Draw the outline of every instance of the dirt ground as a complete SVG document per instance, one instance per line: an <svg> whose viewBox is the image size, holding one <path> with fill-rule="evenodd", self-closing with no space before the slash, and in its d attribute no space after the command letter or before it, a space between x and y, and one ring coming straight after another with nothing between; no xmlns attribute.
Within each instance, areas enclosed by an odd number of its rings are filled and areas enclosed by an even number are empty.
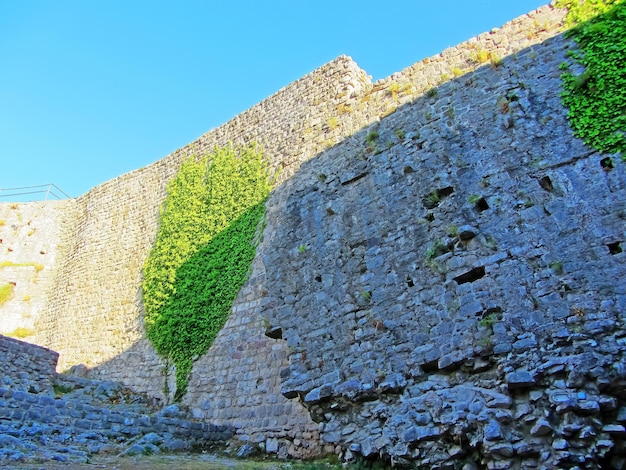
<svg viewBox="0 0 626 470"><path fill-rule="evenodd" d="M341 469L341 465L322 462L289 462L273 460L244 460L228 458L210 454L177 454L173 455L158 455L134 457L99 457L92 462L83 464L73 463L55 463L51 462L22 464L17 463L8 465L0 464L0 468L26 470L94 470L98 469L115 470L203 470L207 469L214 470L330 470Z"/></svg>

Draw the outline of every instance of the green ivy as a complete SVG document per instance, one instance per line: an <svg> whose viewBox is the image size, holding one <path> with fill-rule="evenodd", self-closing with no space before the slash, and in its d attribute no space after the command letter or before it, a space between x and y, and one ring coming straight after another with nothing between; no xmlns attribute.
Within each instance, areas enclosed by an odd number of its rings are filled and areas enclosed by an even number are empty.
<svg viewBox="0 0 626 470"><path fill-rule="evenodd" d="M265 213L265 202L271 189L267 166L258 147L227 147L216 149L211 155L193 156L183 162L176 176L167 187L167 195L161 209L160 224L155 244L144 265L142 288L147 336L159 354L176 366L176 386L175 399L180 400L185 393L193 361L206 352L229 315L234 300L247 279L256 248L255 237Z"/></svg>
<svg viewBox="0 0 626 470"><path fill-rule="evenodd" d="M587 1L581 4L577 0L558 3L570 3L577 7L569 12L576 12L575 18L584 18L598 11L603 13L579 24L568 32L579 46L579 51L570 54L574 62L582 66L583 70L580 74L571 73L571 64L562 64L565 71L562 75L563 89L561 96L564 104L568 109L568 118L576 136L582 139L589 145L604 153L621 153L623 159L626 158L626 4L623 0Z"/></svg>

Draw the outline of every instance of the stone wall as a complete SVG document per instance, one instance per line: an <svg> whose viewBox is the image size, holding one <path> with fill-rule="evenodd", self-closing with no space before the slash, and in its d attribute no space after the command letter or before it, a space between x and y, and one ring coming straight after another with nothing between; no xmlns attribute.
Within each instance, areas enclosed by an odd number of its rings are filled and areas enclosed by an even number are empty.
<svg viewBox="0 0 626 470"><path fill-rule="evenodd" d="M33 341L35 333L35 324L41 314L48 306L48 295L53 288L56 271L57 261L63 258L64 254L61 238L64 229L72 223L73 200L24 203L0 203L0 285L10 283L14 285L12 294L8 301L0 306L0 334L15 334Z"/></svg>
<svg viewBox="0 0 626 470"><path fill-rule="evenodd" d="M291 222L283 227L283 218L290 220L316 191L316 185L337 173L335 169L348 167L346 181L359 178L366 154L364 142L371 125L392 120L407 106L424 113L411 127L449 120L449 102L453 97L453 90L461 86L458 80L450 82L452 75L462 73L469 80L485 75L491 83L500 80L500 76L491 74L491 60L512 55L523 50L527 61L545 53L549 57L556 52L553 44L541 45L545 39L556 34L563 12L546 7L516 20L491 33L487 33L375 83L359 82L340 94L346 101L327 109L324 118L310 121L312 127L304 136L321 134L324 146L336 145L330 152L339 152L337 159L329 160L324 152L306 160L317 167L317 173L291 173L270 197L264 239L258 250L250 280L239 295L230 318L207 355L196 362L185 401L196 417L219 423L235 423L238 437L258 444L269 452L299 456L328 451L340 451L334 440L319 441L319 427L302 410L302 402L286 400L282 395L280 380L294 362L300 362L294 344L263 336L273 315L267 310L281 305L283 292L271 294L273 274L267 264L267 253L275 253L277 258L289 261L293 255L306 260L299 247L307 247L322 229L309 233L300 227L299 238L294 241ZM316 315L325 323L329 306L304 305L292 312L292 319L303 331L297 334L305 335L307 327L319 332L307 319L307 314ZM488 114L497 114L498 91L487 89L477 98ZM326 275L318 285L315 277L297 283L298 289L310 282L330 291L342 287L348 278L330 280ZM275 273L285 281L294 282L301 265L282 265ZM373 220L380 220L384 212L361 199L362 192L355 192L353 198L363 204L358 211L368 211ZM398 143L398 137L392 132L378 138L376 145L382 149ZM438 85L438 100L419 98ZM465 102L456 110L460 114L470 110L470 102ZM480 52L488 55L485 63L471 59ZM311 217L316 220L321 216L318 210L309 208ZM335 349L338 354L347 353L342 344ZM350 224L350 217L335 222ZM321 207L332 205L333 201L324 201ZM440 162L443 171L448 162ZM309 367L317 367L317 363L309 362ZM502 74L509 68L498 68Z"/></svg>
<svg viewBox="0 0 626 470"><path fill-rule="evenodd" d="M155 238L166 185L186 156L228 143L260 142L281 184L269 199L266 234L255 259L251 279L240 293L228 322L207 354L196 362L186 401L195 417L234 427L238 437L281 455L306 456L329 450L404 456L404 447L414 454L437 432L456 440L438 421L395 423L370 404L383 404L394 417L405 412L400 403L427 387L431 397L467 393L452 384L470 363L477 373L495 374L474 392L484 407L478 423L507 421L498 415L508 382L494 372L528 372L539 383L538 366L547 355L534 352L544 340L535 326L545 321L547 334L558 321L585 334L584 325L591 322L603 331L619 330L620 290L585 278L583 262L619 276L620 242L614 215L606 214L608 192L622 190L621 169L606 173L595 160L599 157L571 137L558 96L558 66L570 44L558 35L564 12L547 6L374 83L351 59L343 56L296 81L230 121L156 163L113 180L68 203L58 234L63 255L57 259L54 284L45 291L49 301L36 323L37 343L59 350L61 370L85 362L91 377L116 380L164 400L164 382L171 373L144 337L140 290L141 268ZM565 336L558 340L574 346L593 338ZM529 408L527 422L549 408ZM570 218L581 209L588 217L575 224ZM406 433L405 437L389 436L392 426ZM587 245L573 238L577 230L584 234ZM272 339L264 336L268 325L276 327ZM348 417L362 432L341 423ZM487 458L495 452L487 438ZM441 350L442 338L455 340ZM593 292L601 288L603 304ZM587 222L602 213L602 222ZM518 365L507 356L522 356Z"/></svg>
<svg viewBox="0 0 626 470"><path fill-rule="evenodd" d="M572 135L560 97L560 65L573 45L560 35L449 81L301 166L300 172L271 195L264 241L259 250L266 274L262 282L264 295L259 315L267 320L271 332L280 331L288 350L289 367L281 372L283 394L306 406L319 427L323 443L337 445L347 458L385 456L398 464L407 461L420 468L459 468L464 464L489 468L625 468L626 437L626 254L623 250L626 210L626 168L593 151Z"/></svg>
<svg viewBox="0 0 626 470"><path fill-rule="evenodd" d="M0 335L0 362L2 366L2 381L0 387L9 387L18 390L38 392L42 390L50 388L56 372L56 366L58 358L58 353L45 348Z"/></svg>
<svg viewBox="0 0 626 470"><path fill-rule="evenodd" d="M118 383L91 380L74 375L66 376L55 373L59 353L35 345L0 335L0 362L2 366L0 380L0 466L7 464L12 468L27 462L68 462L75 464L88 462L94 454L151 454L165 451L188 450L195 446L208 446L224 442L232 437L232 430L227 427L185 419L187 414L176 405L156 411L151 400L144 395L138 394Z"/></svg>

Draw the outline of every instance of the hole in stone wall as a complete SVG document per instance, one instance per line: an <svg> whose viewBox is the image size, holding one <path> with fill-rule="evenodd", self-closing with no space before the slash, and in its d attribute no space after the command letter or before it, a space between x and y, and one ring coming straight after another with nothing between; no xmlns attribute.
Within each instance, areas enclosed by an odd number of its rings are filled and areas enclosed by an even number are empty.
<svg viewBox="0 0 626 470"><path fill-rule="evenodd" d="M487 316L493 314L499 314L503 312L503 310L500 306L496 306L494 307L490 307L481 312L478 313L483 315L481 316Z"/></svg>
<svg viewBox="0 0 626 470"><path fill-rule="evenodd" d="M412 278L408 275L407 274L406 280L407 286L410 287L414 287L414 282Z"/></svg>
<svg viewBox="0 0 626 470"><path fill-rule="evenodd" d="M476 267L469 271L454 278L454 280L458 285L462 284L475 281L485 276L485 269L482 265L481 267Z"/></svg>
<svg viewBox="0 0 626 470"><path fill-rule="evenodd" d="M454 192L454 188L450 186L448 187L442 188L437 190L437 193L440 198L442 198L446 197L450 195Z"/></svg>
<svg viewBox="0 0 626 470"><path fill-rule="evenodd" d="M407 175L414 172L414 170L410 165L409 167L408 165L404 167L403 172L404 175Z"/></svg>
<svg viewBox="0 0 626 470"><path fill-rule="evenodd" d="M610 170L614 168L613 161L611 157L604 157L600 162L601 167L606 171Z"/></svg>
<svg viewBox="0 0 626 470"><path fill-rule="evenodd" d="M322 279L321 275L317 275L316 274L315 279L317 282L321 282L322 280Z"/></svg>
<svg viewBox="0 0 626 470"><path fill-rule="evenodd" d="M622 252L623 250L622 246L621 245L621 241L617 241L612 243L607 244L607 246L611 255L614 255Z"/></svg>
<svg viewBox="0 0 626 470"><path fill-rule="evenodd" d="M487 202L484 197L480 197L474 204L476 209L480 212L481 212L490 208Z"/></svg>
<svg viewBox="0 0 626 470"><path fill-rule="evenodd" d="M341 185L344 186L351 184L363 178L369 174L366 172L357 175L347 180L341 182Z"/></svg>
<svg viewBox="0 0 626 470"><path fill-rule="evenodd" d="M422 201L424 205L427 209L431 209L439 205L442 199L448 196L454 192L454 188L450 186L449 187L441 188L433 191L423 197Z"/></svg>
<svg viewBox="0 0 626 470"><path fill-rule="evenodd" d="M435 361L427 362L425 363L420 366L424 373L434 372L438 370L438 360L433 360Z"/></svg>
<svg viewBox="0 0 626 470"><path fill-rule="evenodd" d="M554 187L551 180L549 176L545 175L547 176L544 176L539 179L539 183L542 188L547 191L550 192L554 190Z"/></svg>
<svg viewBox="0 0 626 470"><path fill-rule="evenodd" d="M435 217L433 213L428 213L425 217L425 219L429 222L431 222L435 220Z"/></svg>
<svg viewBox="0 0 626 470"><path fill-rule="evenodd" d="M280 327L274 327L270 326L266 328L265 335L270 338L275 339L283 339L283 335L282 328Z"/></svg>

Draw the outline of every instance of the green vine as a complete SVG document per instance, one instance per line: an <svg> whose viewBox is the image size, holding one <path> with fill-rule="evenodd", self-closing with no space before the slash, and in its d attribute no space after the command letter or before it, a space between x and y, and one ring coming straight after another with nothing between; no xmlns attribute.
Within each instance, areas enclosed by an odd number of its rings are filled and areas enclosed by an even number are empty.
<svg viewBox="0 0 626 470"><path fill-rule="evenodd" d="M267 166L258 147L227 147L217 149L210 155L189 157L181 166L177 175L168 185L166 198L161 209L160 225L155 244L144 265L142 288L147 336L159 354L176 366L176 383L175 400L180 400L185 393L193 362L207 351L229 314L237 294L247 279L256 248L255 243L257 232L265 212L265 202L271 189Z"/></svg>
<svg viewBox="0 0 626 470"><path fill-rule="evenodd" d="M561 95L564 104L568 109L568 118L576 136L582 139L589 145L604 153L621 153L622 159L626 159L626 2L619 0L594 1L590 0L581 3L577 0L557 1L557 6L570 6L568 23L579 23L567 33L578 43L579 50L571 54L573 61L584 69L581 73L575 74L570 71L571 64L563 64L564 73L562 74L563 88Z"/></svg>

